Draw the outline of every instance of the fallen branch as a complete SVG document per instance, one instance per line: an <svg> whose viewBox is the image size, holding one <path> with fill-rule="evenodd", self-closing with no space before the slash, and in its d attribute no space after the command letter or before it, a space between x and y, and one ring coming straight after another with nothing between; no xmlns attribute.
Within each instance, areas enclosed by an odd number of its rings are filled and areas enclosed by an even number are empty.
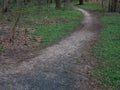
<svg viewBox="0 0 120 90"><path fill-rule="evenodd" d="M10 42L14 43L15 36L16 28L17 25L19 21L21 15L19 14L21 13L19 13L15 22L11 29L11 31Z"/></svg>

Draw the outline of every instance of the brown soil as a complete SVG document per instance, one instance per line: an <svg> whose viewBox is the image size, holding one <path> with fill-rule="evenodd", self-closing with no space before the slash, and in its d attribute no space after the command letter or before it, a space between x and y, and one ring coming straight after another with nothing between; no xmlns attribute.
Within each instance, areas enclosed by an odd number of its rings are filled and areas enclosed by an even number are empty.
<svg viewBox="0 0 120 90"><path fill-rule="evenodd" d="M31 54L30 53L33 51L40 45L40 41L41 37L37 36L33 36L32 34L37 30L32 29L32 28L16 27L16 31L14 40L13 41L12 43L10 40L10 33L11 35L10 29L10 25L4 25L0 27L0 34L1 32L0 39L0 48L3 50L0 55L0 62L3 64L1 65L6 64L11 64L19 62L20 58L21 60L29 57L29 58L33 55ZM29 53L29 56L28 57L26 53Z"/></svg>

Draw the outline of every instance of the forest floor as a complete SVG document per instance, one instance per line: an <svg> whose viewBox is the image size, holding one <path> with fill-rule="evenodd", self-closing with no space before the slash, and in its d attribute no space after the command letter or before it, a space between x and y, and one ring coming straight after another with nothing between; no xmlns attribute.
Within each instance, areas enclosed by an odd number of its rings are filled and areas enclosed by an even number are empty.
<svg viewBox="0 0 120 90"><path fill-rule="evenodd" d="M95 60L95 64L96 62L95 68L92 73L92 74L96 79L97 77L97 84L104 87L110 87L114 90L120 90L120 14L116 12L108 12L108 7L106 3L103 8L102 8L100 4L96 3L86 3L83 5L79 6L79 7L92 12L95 14L99 13L101 22L103 24L103 28L98 37L100 37L99 38L98 42L94 45L92 49L92 53L96 59ZM106 88L105 90L107 90Z"/></svg>
<svg viewBox="0 0 120 90"><path fill-rule="evenodd" d="M0 14L0 18L1 20L0 23L0 63L1 65L6 64L13 64L22 62L24 60L29 60L29 58L32 58L38 55L39 50L58 42L62 39L63 39L69 35L74 31L74 28L80 24L80 21L82 17L82 14L76 10L71 8L63 7L59 10L56 10L54 4L50 5L49 9L46 5L43 5L39 6L32 4L22 7L22 10L15 6L11 7L10 11L1 16ZM13 33L12 30L13 27L15 22L18 15L18 12L22 13L21 14L19 21L16 26L15 29L15 35L13 41L14 42L10 42L10 38Z"/></svg>
<svg viewBox="0 0 120 90"><path fill-rule="evenodd" d="M10 63L8 63L12 61L10 60L9 59L7 64L1 64L0 67L0 89L3 90L52 90L101 90L95 83L96 81L91 78L90 72L93 68L94 64L93 60L95 59L91 56L91 54L90 50L96 41L98 37L98 33L99 33L102 27L100 21L99 22L99 17L87 11L73 6L74 8L83 13L84 17L84 18L80 26L76 28L74 32L69 36L65 38L59 42L46 48L41 50L38 52L36 57L31 59L20 61L20 63L13 63L15 62Z"/></svg>

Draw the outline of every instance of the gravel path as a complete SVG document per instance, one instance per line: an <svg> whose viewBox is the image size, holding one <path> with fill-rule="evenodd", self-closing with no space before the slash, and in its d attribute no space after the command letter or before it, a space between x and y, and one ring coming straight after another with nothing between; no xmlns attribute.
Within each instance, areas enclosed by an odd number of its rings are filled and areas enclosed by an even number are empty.
<svg viewBox="0 0 120 90"><path fill-rule="evenodd" d="M89 64L92 61L89 61L90 58L86 60L86 55L88 55L86 52L88 51L90 44L90 42L94 41L100 26L100 24L94 16L88 12L84 10L73 6L74 8L83 13L84 17L82 24L81 22L82 28L81 26L77 28L77 30L70 36L59 42L59 43L44 49L40 51L40 55L30 60L28 61L30 62L23 62L19 65L8 66L7 68L0 68L0 90L98 90L89 85L89 79L86 75L85 73L92 68Z"/></svg>

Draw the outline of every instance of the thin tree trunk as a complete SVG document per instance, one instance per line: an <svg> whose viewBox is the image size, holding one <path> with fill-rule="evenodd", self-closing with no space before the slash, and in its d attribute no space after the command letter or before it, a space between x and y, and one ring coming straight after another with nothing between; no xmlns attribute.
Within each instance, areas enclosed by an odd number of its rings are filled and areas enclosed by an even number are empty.
<svg viewBox="0 0 120 90"><path fill-rule="evenodd" d="M21 15L19 13L18 16L11 30L11 33L10 42L14 43L15 36L16 28L17 25L19 21Z"/></svg>
<svg viewBox="0 0 120 90"><path fill-rule="evenodd" d="M83 0L79 0L79 5L83 5Z"/></svg>
<svg viewBox="0 0 120 90"><path fill-rule="evenodd" d="M60 9L61 7L61 0L55 0L56 8L56 9Z"/></svg>

